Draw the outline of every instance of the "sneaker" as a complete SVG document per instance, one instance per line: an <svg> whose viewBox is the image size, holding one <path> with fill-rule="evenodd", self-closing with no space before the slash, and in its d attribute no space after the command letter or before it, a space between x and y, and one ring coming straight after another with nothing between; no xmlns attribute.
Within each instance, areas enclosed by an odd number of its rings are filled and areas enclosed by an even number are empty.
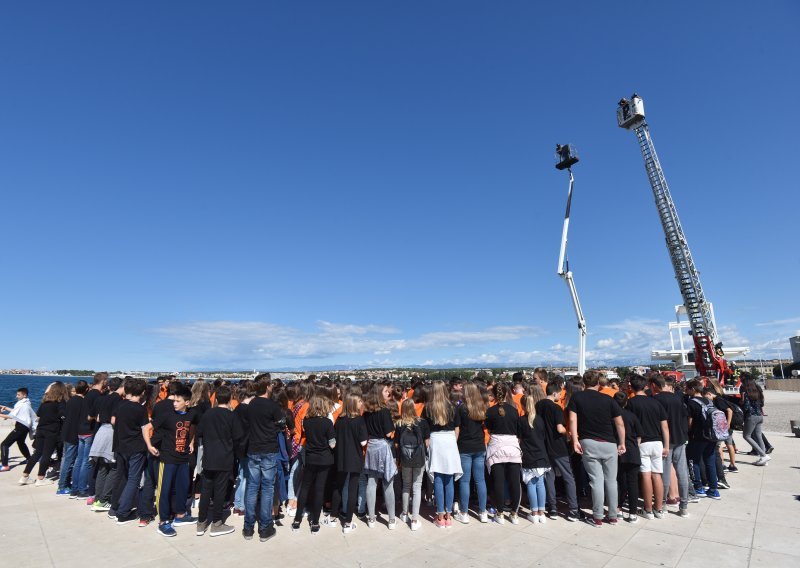
<svg viewBox="0 0 800 568"><path fill-rule="evenodd" d="M651 511L645 511L643 516L648 520L652 520L655 518L653 512Z"/></svg>
<svg viewBox="0 0 800 568"><path fill-rule="evenodd" d="M273 525L271 525L265 529L259 529L259 538L260 542L265 542L274 537L277 531ZM319 525L316 525L318 530ZM313 526L312 529L313 531Z"/></svg>
<svg viewBox="0 0 800 568"><path fill-rule="evenodd" d="M503 525L505 524L505 520L503 514L501 513L496 513L494 517L494 522L499 523L497 524Z"/></svg>
<svg viewBox="0 0 800 568"><path fill-rule="evenodd" d="M706 497L706 490L704 489L696 489L695 493L696 495L696 497L701 498Z"/></svg>
<svg viewBox="0 0 800 568"><path fill-rule="evenodd" d="M527 519L530 523L535 524L537 524L538 523L537 516L532 513L531 513L527 515Z"/></svg>
<svg viewBox="0 0 800 568"><path fill-rule="evenodd" d="M119 515L116 517L116 524L121 525L126 524L138 520L138 517L132 513L125 516Z"/></svg>
<svg viewBox="0 0 800 568"><path fill-rule="evenodd" d="M293 518L296 514L296 507L287 507L286 511L286 515L291 518Z"/></svg>
<svg viewBox="0 0 800 568"><path fill-rule="evenodd" d="M198 521L196 527L196 536L203 536L210 525L211 524L207 521Z"/></svg>
<svg viewBox="0 0 800 568"><path fill-rule="evenodd" d="M608 524L613 525L617 525L618 523L618 518L614 517L616 518L608 518L607 520Z"/></svg>
<svg viewBox="0 0 800 568"><path fill-rule="evenodd" d="M347 534L352 532L356 529L356 525L357 526L355 522L352 522L348 524L343 524L342 529L342 533ZM412 530L414 530L413 525L413 521L412 524Z"/></svg>
<svg viewBox="0 0 800 568"><path fill-rule="evenodd" d="M446 522L444 518L439 519L438 516L433 524L438 528L446 528Z"/></svg>
<svg viewBox="0 0 800 568"><path fill-rule="evenodd" d="M688 501L690 503L699 503L700 501L700 497L698 496L699 495L689 496Z"/></svg>
<svg viewBox="0 0 800 568"><path fill-rule="evenodd" d="M366 523L368 528L374 528L376 523L376 518L374 517L368 517Z"/></svg>
<svg viewBox="0 0 800 568"><path fill-rule="evenodd" d="M310 526L310 528L312 535L315 535L319 533L320 529L320 525L318 524L313 524L313 522Z"/></svg>
<svg viewBox="0 0 800 568"><path fill-rule="evenodd" d="M18 481L19 486L20 485L25 485L34 483L34 480L29 476L22 476Z"/></svg>
<svg viewBox="0 0 800 568"><path fill-rule="evenodd" d="M492 507L489 507L488 510L488 515L491 517L493 517L497 515L497 511Z"/></svg>
<svg viewBox="0 0 800 568"><path fill-rule="evenodd" d="M545 515L543 515L539 514L541 515L536 515L537 522L540 524L545 524L547 519Z"/></svg>
<svg viewBox="0 0 800 568"><path fill-rule="evenodd" d="M235 527L224 524L222 521L217 521L212 523L210 533L209 533L211 537L215 537L224 535L232 533L235 531ZM199 533L199 527L198 530Z"/></svg>
<svg viewBox="0 0 800 568"><path fill-rule="evenodd" d="M678 516L683 518L687 518L689 517L689 513L687 508L681 508L683 509L679 509Z"/></svg>
<svg viewBox="0 0 800 568"><path fill-rule="evenodd" d="M0 472L6 472L11 470L10 466L0 466Z"/></svg>
<svg viewBox="0 0 800 568"><path fill-rule="evenodd" d="M488 515L487 511L482 511L480 514L480 522L483 523L488 523Z"/></svg>
<svg viewBox="0 0 800 568"><path fill-rule="evenodd" d="M93 505L95 501L95 497L93 496L91 496L87 498L86 503L87 506L91 506Z"/></svg>
<svg viewBox="0 0 800 568"><path fill-rule="evenodd" d="M720 500L721 496L718 490L712 490L707 493L707 497L709 497L715 500Z"/></svg>
<svg viewBox="0 0 800 568"><path fill-rule="evenodd" d="M55 480L47 478L43 478L45 479L37 479L34 484L35 487L39 487L53 485Z"/></svg>
<svg viewBox="0 0 800 568"><path fill-rule="evenodd" d="M197 519L189 514L187 514L182 517L176 517L172 523L173 527L192 525L197 523Z"/></svg>
<svg viewBox="0 0 800 568"><path fill-rule="evenodd" d="M629 523L634 524L638 522L638 514L629 514L628 519L627 519Z"/></svg>
<svg viewBox="0 0 800 568"><path fill-rule="evenodd" d="M110 503L101 501L96 501L92 504L91 511L94 512L105 512L109 511L111 507Z"/></svg>
<svg viewBox="0 0 800 568"><path fill-rule="evenodd" d="M662 510L654 510L653 513L656 519L662 519L664 516L664 511Z"/></svg>
<svg viewBox="0 0 800 568"><path fill-rule="evenodd" d="M461 513L461 512L455 514L455 519L459 522L465 524L469 524L470 521L469 516L466 512Z"/></svg>
<svg viewBox="0 0 800 568"><path fill-rule="evenodd" d="M338 520L336 516L328 514L326 514L322 520L322 524L330 527L334 527L338 526Z"/></svg>
<svg viewBox="0 0 800 568"><path fill-rule="evenodd" d="M598 519L590 517L587 517L587 523L591 526L595 528L601 528L603 524L603 523L602 519Z"/></svg>
<svg viewBox="0 0 800 568"><path fill-rule="evenodd" d="M580 512L576 510L577 511L570 511L567 516L567 520L571 522L575 522L580 520Z"/></svg>
<svg viewBox="0 0 800 568"><path fill-rule="evenodd" d="M300 528L301 524L301 522L299 521L293 521L291 525L291 528L292 532L298 532Z"/></svg>
<svg viewBox="0 0 800 568"><path fill-rule="evenodd" d="M730 489L730 485L728 484L726 480L718 480L718 488L726 489Z"/></svg>
<svg viewBox="0 0 800 568"><path fill-rule="evenodd" d="M517 513L512 513L510 516L510 520L511 524L516 525L520 524L519 523L519 517Z"/></svg>
<svg viewBox="0 0 800 568"><path fill-rule="evenodd" d="M80 491L73 493L70 495L70 499L73 499L84 500L88 498L88 493L87 493L83 491Z"/></svg>
<svg viewBox="0 0 800 568"><path fill-rule="evenodd" d="M388 522L387 527L390 530L395 530L397 526L397 519L393 519Z"/></svg>
<svg viewBox="0 0 800 568"><path fill-rule="evenodd" d="M452 507L453 509L453 513L458 513L459 511L459 506L458 502L454 502Z"/></svg>
<svg viewBox="0 0 800 568"><path fill-rule="evenodd" d="M254 535L254 529L252 528L246 528L246 527L242 529L242 535L245 540L252 540Z"/></svg>
<svg viewBox="0 0 800 568"><path fill-rule="evenodd" d="M177 534L171 523L167 522L165 523L160 523L157 528L157 532L163 536L168 537L175 537Z"/></svg>
<svg viewBox="0 0 800 568"><path fill-rule="evenodd" d="M737 466L730 465L727 467L727 471L730 473L738 473L739 471L739 470Z"/></svg>
<svg viewBox="0 0 800 568"><path fill-rule="evenodd" d="M421 522L418 520L412 520L410 524L410 529L413 531L419 530L421 527Z"/></svg>
<svg viewBox="0 0 800 568"><path fill-rule="evenodd" d="M765 450L767 454L771 454L774 450L774 447L770 447Z"/></svg>
<svg viewBox="0 0 800 568"><path fill-rule="evenodd" d="M107 518L110 520L116 521L117 520L117 516L116 512L109 510L108 515L107 513Z"/></svg>
<svg viewBox="0 0 800 568"><path fill-rule="evenodd" d="M138 527L140 528L144 528L148 526L153 520L154 519L146 518L140 518L138 523Z"/></svg>
<svg viewBox="0 0 800 568"><path fill-rule="evenodd" d="M75 498L71 496L71 490L69 489L59 489L55 492L57 496L68 496L71 498Z"/></svg>
<svg viewBox="0 0 800 568"><path fill-rule="evenodd" d="M558 511L556 510L551 510L546 513L547 517L551 520L557 520L558 518Z"/></svg>
<svg viewBox="0 0 800 568"><path fill-rule="evenodd" d="M453 519L451 515L447 515L444 520L446 528L451 528L453 524Z"/></svg>
<svg viewBox="0 0 800 568"><path fill-rule="evenodd" d="M407 512L404 512L399 515L399 517L400 521L404 524L407 524L409 521L409 516Z"/></svg>
<svg viewBox="0 0 800 568"><path fill-rule="evenodd" d="M771 460L771 456L767 455L761 458L761 459L764 463L765 464Z"/></svg>
<svg viewBox="0 0 800 568"><path fill-rule="evenodd" d="M245 512L244 509L235 508L234 507L232 515L244 516Z"/></svg>
<svg viewBox="0 0 800 568"><path fill-rule="evenodd" d="M679 498L675 498L673 499L667 499L665 502L666 505L671 506L679 505L680 501L680 499Z"/></svg>

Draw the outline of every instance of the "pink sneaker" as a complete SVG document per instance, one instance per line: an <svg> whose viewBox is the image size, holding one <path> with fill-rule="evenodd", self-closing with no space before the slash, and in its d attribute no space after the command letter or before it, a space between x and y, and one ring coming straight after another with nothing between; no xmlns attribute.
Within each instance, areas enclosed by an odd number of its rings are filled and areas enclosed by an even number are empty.
<svg viewBox="0 0 800 568"><path fill-rule="evenodd" d="M93 505L95 501L95 497L93 495L92 497L88 497L86 501L86 505L89 506Z"/></svg>
<svg viewBox="0 0 800 568"><path fill-rule="evenodd" d="M448 516L444 518L444 520L446 528L451 528L453 524L453 522L452 517Z"/></svg>
<svg viewBox="0 0 800 568"><path fill-rule="evenodd" d="M434 523L437 528L446 528L447 526L446 521L443 517L441 520L437 517L437 518Z"/></svg>
<svg viewBox="0 0 800 568"><path fill-rule="evenodd" d="M10 466L1 466L0 468L0 472L7 472L11 470Z"/></svg>

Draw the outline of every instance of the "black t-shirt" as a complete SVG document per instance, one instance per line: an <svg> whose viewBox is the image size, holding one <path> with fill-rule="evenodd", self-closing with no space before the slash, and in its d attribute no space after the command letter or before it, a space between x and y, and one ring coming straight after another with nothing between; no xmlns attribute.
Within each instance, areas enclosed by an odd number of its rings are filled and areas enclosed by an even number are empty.
<svg viewBox="0 0 800 568"><path fill-rule="evenodd" d="M278 404L270 399L259 396L253 399L247 406L246 413L249 439L247 452L252 455L277 453L279 449L277 435L284 429L286 416Z"/></svg>
<svg viewBox="0 0 800 568"><path fill-rule="evenodd" d="M320 416L308 417L303 418L303 430L306 436L305 455L305 463L311 465L317 465L322 466L333 465L334 461L333 450L330 446L330 440L335 440L336 436L333 423L327 416Z"/></svg>
<svg viewBox="0 0 800 568"><path fill-rule="evenodd" d="M73 444L78 444L78 439L79 427L85 416L85 400L82 396L76 395L67 400L65 411L65 417L61 432L61 440L66 443Z"/></svg>
<svg viewBox="0 0 800 568"><path fill-rule="evenodd" d="M192 440L192 428L196 425L197 413L190 410L180 413L174 410L170 413L162 413L157 420L153 420L153 428L160 441L160 454L159 458L163 463L174 464L188 463L190 455L190 444Z"/></svg>
<svg viewBox="0 0 800 568"><path fill-rule="evenodd" d="M128 400L124 400L118 405L114 414L114 440L113 447L115 452L128 456L147 451L147 447L143 437L142 428L147 425L149 421L145 407L138 403Z"/></svg>
<svg viewBox="0 0 800 568"><path fill-rule="evenodd" d="M559 433L557 429L558 424L564 426L564 418L563 411L556 403L549 399L544 399L536 403L535 409L537 417L541 417L544 424L544 434L545 446L548 454L551 458L555 458L568 456L568 451L565 436Z"/></svg>
<svg viewBox="0 0 800 568"><path fill-rule="evenodd" d="M618 444L614 419L620 415L620 408L613 398L592 389L588 389L573 394L566 410L577 413L578 439L590 439Z"/></svg>
<svg viewBox="0 0 800 568"><path fill-rule="evenodd" d="M485 451L485 439L482 421L476 421L469 418L469 414L465 404L461 404L456 408L455 417L455 426L459 428L458 440L457 441L458 449L460 454L477 453Z"/></svg>
<svg viewBox="0 0 800 568"><path fill-rule="evenodd" d="M394 432L394 425L389 409L383 408L375 412L365 412L363 415L367 430L370 439L375 439L388 438L389 434Z"/></svg>
<svg viewBox="0 0 800 568"><path fill-rule="evenodd" d="M123 400L121 396L115 392L105 395L98 399L96 406L98 410L99 420L100 424L110 424L112 417Z"/></svg>
<svg viewBox="0 0 800 568"><path fill-rule="evenodd" d="M665 408L659 403L649 396L637 396L629 398L626 408L636 416L641 426L639 434L642 443L651 442L663 441L663 437L661 421L667 421L667 413Z"/></svg>
<svg viewBox="0 0 800 568"><path fill-rule="evenodd" d="M242 437L239 421L235 419L234 412L226 408L216 407L207 411L199 421L196 433L196 437L203 439L202 465L204 470L215 471L231 471L234 463L234 445L236 440Z"/></svg>
<svg viewBox="0 0 800 568"><path fill-rule="evenodd" d="M688 433L688 437L690 441L705 440L703 436L703 428L705 419L703 415L703 406L709 405L711 403L707 399L700 397L696 397L690 399L687 405L689 416L692 420L692 423Z"/></svg>
<svg viewBox="0 0 800 568"><path fill-rule="evenodd" d="M545 431L546 427L542 418L538 414L534 419L533 426L529 425L528 416L524 415L518 418L517 424L518 436L520 440L520 446L522 453L522 467L528 469L546 467L550 467L545 442Z"/></svg>
<svg viewBox="0 0 800 568"><path fill-rule="evenodd" d="M621 409L621 414L625 430L625 441L626 451L619 459L619 463L635 465L641 465L641 458L637 438L641 437L640 430L641 426L636 415L627 409Z"/></svg>
<svg viewBox="0 0 800 568"><path fill-rule="evenodd" d="M427 404L423 410L421 418L428 423L429 432L452 431L456 428L456 407L451 408L451 414L449 419L445 425L436 425L433 416L428 412L429 408Z"/></svg>
<svg viewBox="0 0 800 568"><path fill-rule="evenodd" d="M239 459L246 457L248 449L248 440L249 442L247 411L249 404L240 403L233 411L234 419L236 424L237 432L241 431L241 437L235 440L234 441L234 450L235 456Z"/></svg>
<svg viewBox="0 0 800 568"><path fill-rule="evenodd" d="M58 437L60 433L65 414L66 406L63 402L48 401L41 404L37 412L38 422L35 435L37 438L52 437Z"/></svg>
<svg viewBox="0 0 800 568"><path fill-rule="evenodd" d="M497 405L490 407L487 412L485 424L490 434L497 435L517 435L517 425L519 414L515 406L509 403L503 403L504 412L504 416L500 416L499 410L501 405Z"/></svg>
<svg viewBox="0 0 800 568"><path fill-rule="evenodd" d="M90 389L84 397L85 405L85 411L78 429L78 435L89 435L94 433L97 428L97 422L95 419L98 413L97 408L97 402L101 399L102 393L96 389Z"/></svg>
<svg viewBox="0 0 800 568"><path fill-rule="evenodd" d="M669 392L661 392L652 397L663 406L666 410L670 436L670 447L676 447L685 444L688 439L688 411L681 396L675 393Z"/></svg>
<svg viewBox="0 0 800 568"><path fill-rule="evenodd" d="M337 420L334 428L336 436L336 462L338 471L342 472L361 473L363 466L363 447L360 442L367 441L369 437L364 419L360 416L353 418L349 418L341 415Z"/></svg>

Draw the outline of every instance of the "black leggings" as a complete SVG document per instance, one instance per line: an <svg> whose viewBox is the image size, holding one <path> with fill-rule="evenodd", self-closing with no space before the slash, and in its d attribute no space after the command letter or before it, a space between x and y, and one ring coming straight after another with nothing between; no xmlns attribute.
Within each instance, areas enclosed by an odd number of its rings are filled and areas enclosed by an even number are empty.
<svg viewBox="0 0 800 568"><path fill-rule="evenodd" d="M11 446L16 443L21 453L26 460L32 456L25 442L25 437L28 435L29 429L19 422L15 422L14 430L6 437L0 446L0 450L2 466L8 466L9 456L9 451Z"/></svg>
<svg viewBox="0 0 800 568"><path fill-rule="evenodd" d="M202 522L214 522L223 520L223 512L230 475L230 471L213 471L204 469L202 473L201 492L199 507L198 520ZM208 511L211 503L211 514L209 518Z"/></svg>
<svg viewBox="0 0 800 568"><path fill-rule="evenodd" d="M37 436L34 441L34 453L25 465L24 474L27 476L33 469L37 462L39 463L38 474L39 477L44 477L50 465L52 454L58 442L58 433L46 436Z"/></svg>
<svg viewBox="0 0 800 568"><path fill-rule="evenodd" d="M509 494L511 503L510 512L516 513L520 504L521 488L521 464L515 463L494 463L491 468L491 475L493 487L493 503L498 513L506 509L505 504L505 491L506 483L508 484Z"/></svg>
<svg viewBox="0 0 800 568"><path fill-rule="evenodd" d="M298 523L302 521L304 507L309 510L309 520L312 525L318 525L323 503L325 486L330 465L312 465L306 463L303 469L303 472L298 499L297 511L294 522Z"/></svg>
<svg viewBox="0 0 800 568"><path fill-rule="evenodd" d="M617 475L619 508L621 508L625 502L625 497L627 493L628 510L631 515L638 515L639 487L639 471L640 467L638 464L620 463L618 466L618 471Z"/></svg>
<svg viewBox="0 0 800 568"><path fill-rule="evenodd" d="M336 481L332 495L331 510L331 514L336 517L340 517L343 523L348 524L352 522L353 514L357 502L358 494L358 485L360 473L346 472L337 472ZM347 489L348 498L340 515L340 506L345 489Z"/></svg>

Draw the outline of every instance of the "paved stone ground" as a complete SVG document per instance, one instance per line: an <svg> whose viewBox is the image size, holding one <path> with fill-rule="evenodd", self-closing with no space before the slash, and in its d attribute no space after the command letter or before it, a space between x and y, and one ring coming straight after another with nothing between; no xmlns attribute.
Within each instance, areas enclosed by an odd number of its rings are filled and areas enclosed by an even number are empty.
<svg viewBox="0 0 800 568"><path fill-rule="evenodd" d="M782 417L770 439L776 448L768 467L754 467L749 456L740 456L738 474L728 476L733 488L724 492L722 501L705 500L691 506L688 520L669 513L666 518L597 529L583 523L570 523L562 519L535 526L523 520L519 525L482 525L474 519L469 525L456 524L452 529L437 529L426 519L421 530L413 533L404 525L391 532L382 524L371 530L362 525L350 536L326 527L315 537L304 531L294 534L286 527L279 528L278 535L267 543L242 540L239 532L219 538L196 537L191 527L179 528L178 537L167 539L157 534L154 527L118 526L103 515L91 513L83 502L55 496L55 487L18 486L19 468L0 475L0 549L5 564L23 567L147 566L168 568L282 564L293 568L451 565L463 568L513 565L517 568L576 565L619 568L642 566L739 568L748 566L776 568L800 566L800 454L800 440L787 434L788 424ZM771 418L790 414L800 407L800 393L767 393L767 406ZM241 519L235 518L232 523L241 530ZM2 424L0 434L4 437L8 424ZM740 447L747 446L736 433Z"/></svg>
<svg viewBox="0 0 800 568"><path fill-rule="evenodd" d="M800 393L796 392L779 391L771 390L765 393L766 400L764 410L766 414L763 429L771 432L792 433L789 424L790 420L796 420L800 421Z"/></svg>

